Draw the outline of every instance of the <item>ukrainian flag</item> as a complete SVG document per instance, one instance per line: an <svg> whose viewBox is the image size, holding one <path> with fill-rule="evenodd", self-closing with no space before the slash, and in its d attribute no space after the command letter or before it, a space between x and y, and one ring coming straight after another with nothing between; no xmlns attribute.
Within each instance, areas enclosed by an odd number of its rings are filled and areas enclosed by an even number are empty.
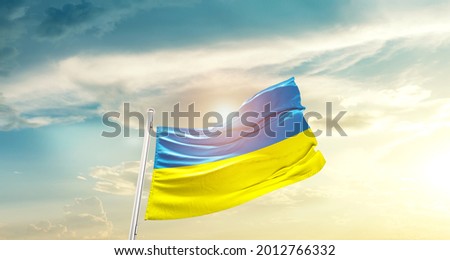
<svg viewBox="0 0 450 260"><path fill-rule="evenodd" d="M304 119L299 90L293 78L268 88L258 93L243 104L238 111L240 116L228 122L224 126L211 129L207 132L197 129L195 134L189 129L179 129L164 127L157 127L155 161L148 203L145 219L157 220L185 218L203 215L227 209L241 204L277 189L305 179L317 173L324 166L325 161L321 153L315 150L317 143L313 133Z"/></svg>

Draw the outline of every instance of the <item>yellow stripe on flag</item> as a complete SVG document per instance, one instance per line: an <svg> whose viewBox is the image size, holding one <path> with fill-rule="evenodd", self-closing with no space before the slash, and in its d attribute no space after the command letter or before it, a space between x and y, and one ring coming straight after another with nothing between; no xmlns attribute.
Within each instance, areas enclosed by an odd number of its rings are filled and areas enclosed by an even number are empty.
<svg viewBox="0 0 450 260"><path fill-rule="evenodd" d="M305 179L317 173L325 165L325 160L321 153L313 148L318 144L311 130L307 129L299 134L258 150L245 154L217 161L195 165L170 168L160 168L153 171L150 193L145 219L149 220L176 219L203 215L227 209L244 203L274 190Z"/></svg>

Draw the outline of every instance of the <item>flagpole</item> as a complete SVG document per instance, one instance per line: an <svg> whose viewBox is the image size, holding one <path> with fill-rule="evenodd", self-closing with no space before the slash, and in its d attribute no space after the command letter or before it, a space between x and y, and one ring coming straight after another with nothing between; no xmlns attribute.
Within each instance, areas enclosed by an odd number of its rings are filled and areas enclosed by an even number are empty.
<svg viewBox="0 0 450 260"><path fill-rule="evenodd" d="M154 109L149 108L147 112L148 116L147 120L147 124L145 128L144 139L141 156L140 166L140 170L137 181L136 187L136 191L133 210L130 231L129 236L129 240L136 240L138 221L139 215L140 201L141 203L142 190L144 182L144 178L146 169L146 164L147 160L150 141L150 132L153 128L153 121Z"/></svg>

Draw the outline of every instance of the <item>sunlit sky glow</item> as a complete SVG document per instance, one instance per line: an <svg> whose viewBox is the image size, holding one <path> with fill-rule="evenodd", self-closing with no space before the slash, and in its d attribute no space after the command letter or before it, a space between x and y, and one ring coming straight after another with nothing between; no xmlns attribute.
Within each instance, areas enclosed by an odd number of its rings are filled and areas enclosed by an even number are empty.
<svg viewBox="0 0 450 260"><path fill-rule="evenodd" d="M202 217L172 221L140 222L139 239L450 239L450 171L447 161L450 154L450 90L449 86L450 50L450 7L449 1L258 1L254 0L186 1L110 1L102 0L63 2L59 1L1 0L0 12L0 239L127 239L142 140L133 129L131 137L104 138L100 133L112 130L102 125L101 116L108 111L123 111L123 102L130 102L132 110L144 112L150 106L157 110L156 125L161 123L160 111L170 111L178 101L184 110L192 102L201 113L213 110L223 113L235 110L248 98L266 87L294 76L302 94L302 101L307 111L325 112L326 102L332 102L334 112L347 111L341 123L348 136L343 138L334 130L332 136L318 135L319 148L327 160L327 165L318 175L232 209ZM325 120L310 121L312 129L325 129ZM141 208L145 207L149 186L147 180Z"/></svg>

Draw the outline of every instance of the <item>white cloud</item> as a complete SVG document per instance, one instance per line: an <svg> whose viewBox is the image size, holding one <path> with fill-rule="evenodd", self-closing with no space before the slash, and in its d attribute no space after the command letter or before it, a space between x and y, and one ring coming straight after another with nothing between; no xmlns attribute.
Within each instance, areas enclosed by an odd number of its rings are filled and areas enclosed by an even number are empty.
<svg viewBox="0 0 450 260"><path fill-rule="evenodd" d="M140 164L139 160L135 162L125 162L120 165L111 167L103 166L98 166L92 169L90 173L91 177L96 180L94 190L101 192L119 195L133 195L136 190L136 183L139 171ZM150 161L147 165L147 173L150 168L152 164ZM148 173L147 176L151 176Z"/></svg>
<svg viewBox="0 0 450 260"><path fill-rule="evenodd" d="M88 179L86 177L78 175L76 178L83 181L86 181Z"/></svg>
<svg viewBox="0 0 450 260"><path fill-rule="evenodd" d="M102 204L101 200L95 197L94 197L84 199L80 198L75 199L73 204L69 204L64 207L64 216L60 219L50 221L48 220L29 225L27 234L28 238L41 239L107 239L112 233L113 226L111 221L107 217Z"/></svg>
<svg viewBox="0 0 450 260"><path fill-rule="evenodd" d="M20 116L14 109L9 106L2 104L0 104L0 130L4 130L5 131L17 128L27 127L31 127L30 126L26 120L20 117Z"/></svg>
<svg viewBox="0 0 450 260"><path fill-rule="evenodd" d="M48 221L41 221L35 224L30 224L28 228L28 233L33 234L31 235L33 238L50 239L50 238L57 239L62 239L70 237L75 235L73 233L69 232L67 226L66 226L62 224L54 224L51 222L47 220Z"/></svg>
<svg viewBox="0 0 450 260"><path fill-rule="evenodd" d="M297 67L303 68L305 63L311 62L315 65L302 72L305 77L299 80L305 89L313 88L318 95L333 98L343 95L345 100L344 106L356 101L349 96L344 96L348 89L363 92L368 88L376 86L376 82L358 82L354 80L346 80L354 85L345 85L346 92L337 95L332 88L326 90L320 85L302 84L316 78L318 72L327 76L320 79L330 85L340 81L329 75L346 69L368 58L378 55L388 42L396 40L400 46L408 46L435 47L446 42L450 35L450 20L446 14L450 7L445 5L423 9L419 11L394 11L385 14L384 20L364 24L349 28L335 28L315 34L263 40L248 39L237 42L226 42L205 46L155 51L147 53L117 53L97 55L76 55L24 74L13 77L0 87L4 95L3 106L10 110L1 125L4 130L25 127L37 126L74 120L82 120L86 117L109 110L119 110L124 101L132 101L135 108L144 111L150 106L163 110L181 100L203 100L204 108L214 108L214 102L208 102L209 97L231 95L231 102L241 102L257 89L286 78L280 75ZM420 88L421 82L391 82L382 93L375 87L373 91L387 98L383 106L396 102L397 106L410 103L418 99L425 99L430 90L423 90L415 96L410 94ZM42 115L24 116L32 111L50 109L65 109L71 106L78 107L93 103L99 104L99 109L79 111L79 115L70 115L65 119ZM387 59L393 54L386 51L378 60ZM401 95L407 95L411 100L398 100ZM358 97L359 103L365 99Z"/></svg>
<svg viewBox="0 0 450 260"><path fill-rule="evenodd" d="M108 218L104 209L102 201L96 197L78 198L74 199L73 203L65 205L62 216L48 220L43 220L30 224L26 224L21 222L13 223L6 223L0 226L0 239L107 239L111 237L113 230L113 224Z"/></svg>
<svg viewBox="0 0 450 260"><path fill-rule="evenodd" d="M20 113L10 106L6 105L0 103L0 130L5 131L20 128L34 128L52 124L71 122L71 123L83 121L87 117L82 115L78 116L71 116L61 117L57 118L48 116L37 116L29 118L24 117L20 115Z"/></svg>

